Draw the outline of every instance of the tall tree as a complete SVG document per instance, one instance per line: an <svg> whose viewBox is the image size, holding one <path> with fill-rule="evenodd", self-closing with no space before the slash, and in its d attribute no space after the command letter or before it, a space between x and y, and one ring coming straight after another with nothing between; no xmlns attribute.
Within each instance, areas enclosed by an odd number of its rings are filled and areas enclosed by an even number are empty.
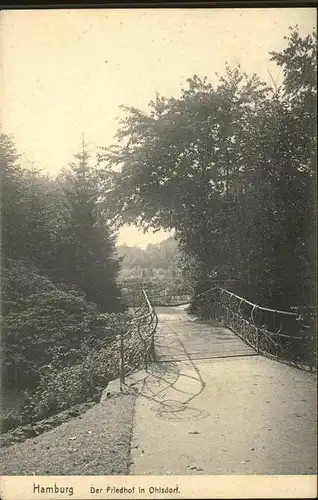
<svg viewBox="0 0 318 500"><path fill-rule="evenodd" d="M117 135L122 144L108 148L104 156L109 172L113 166L113 189L108 198L112 199L114 213L119 223L128 222L158 228L175 229L178 240L190 263L196 261L196 280L200 286L209 278L232 279L240 285L236 289L265 305L276 307L299 304L308 301L313 274L312 266L314 223L313 185L315 158L315 126L313 106L316 99L315 75L316 61L316 40L314 35L302 39L293 28L286 47L281 53L272 54L272 59L283 67L285 77L282 87L271 89L255 75L249 77L237 69L226 68L225 75L214 88L207 81L196 76L188 80L188 88L182 90L180 98L166 98L157 96L150 104L148 113L134 108L123 108L126 112Z"/></svg>
<svg viewBox="0 0 318 500"><path fill-rule="evenodd" d="M316 264L316 168L317 159L316 150L317 50L317 37L315 31L310 35L302 38L296 29L290 28L289 35L285 37L286 47L280 52L271 52L271 57L283 70L284 80L279 92L280 107L277 116L278 124L275 145L275 156L278 172L273 190L277 212L275 256L273 256L276 278L281 280L282 286L279 287L280 301L284 300L282 296L293 298L296 303L306 304L315 302Z"/></svg>
<svg viewBox="0 0 318 500"><path fill-rule="evenodd" d="M183 90L180 99L157 97L155 101L150 103L150 111L147 115L133 108L125 108L128 113L118 133L118 138L125 140L124 144L110 149L104 157L112 165L121 166L121 172L116 174L114 189L112 193L114 208L120 220L176 230L177 236L187 254L201 263L198 281L210 274L215 274L216 267L219 273L236 276L244 267L240 261L240 246L232 244L229 225L236 210L237 200L241 201L242 177L248 175L255 156L255 134L253 126L262 107L267 91L266 87L255 75L251 78L227 67L225 76L214 90L207 81L196 76L188 80L188 88ZM244 241L244 236L241 232L239 241Z"/></svg>
<svg viewBox="0 0 318 500"><path fill-rule="evenodd" d="M64 219L64 224L56 254L56 263L57 275L63 280L76 285L85 293L88 300L96 303L102 311L114 311L120 308L120 291L116 283L116 278L119 271L119 260L115 254L115 241L104 214L99 205L102 177L97 169L89 165L89 155L84 144L82 151L75 156L75 161L71 163L68 170L64 171L60 178L65 198Z"/></svg>
<svg viewBox="0 0 318 500"><path fill-rule="evenodd" d="M26 168L20 165L20 157L17 153L13 138L1 133L0 138L0 151L3 195L2 200L2 245L3 257L29 260L42 267L46 266L54 248L54 236L56 232L57 216L52 196L54 183L34 168Z"/></svg>

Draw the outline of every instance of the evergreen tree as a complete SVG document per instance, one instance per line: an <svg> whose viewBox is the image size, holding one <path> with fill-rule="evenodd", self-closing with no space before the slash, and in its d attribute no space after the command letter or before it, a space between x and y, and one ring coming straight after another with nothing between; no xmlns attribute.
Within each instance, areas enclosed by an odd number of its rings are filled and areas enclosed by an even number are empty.
<svg viewBox="0 0 318 500"><path fill-rule="evenodd" d="M83 142L83 150L75 156L75 161L71 163L68 170L64 171L60 178L65 198L64 223L55 257L56 265L56 274L60 279L78 286L86 295L87 300L95 302L103 312L119 310L120 306L120 291L116 283L116 279L120 267L119 260L115 253L115 241L104 214L100 209L100 195L102 179L98 170L89 165L89 155Z"/></svg>
<svg viewBox="0 0 318 500"><path fill-rule="evenodd" d="M54 249L54 242L58 219L53 198L53 191L54 182L43 176L34 168L23 168L19 163L20 156L17 152L13 139L5 134L0 134L0 153L2 185L2 203L1 207L2 223L2 254L4 258L22 259L33 262L39 267L46 267Z"/></svg>

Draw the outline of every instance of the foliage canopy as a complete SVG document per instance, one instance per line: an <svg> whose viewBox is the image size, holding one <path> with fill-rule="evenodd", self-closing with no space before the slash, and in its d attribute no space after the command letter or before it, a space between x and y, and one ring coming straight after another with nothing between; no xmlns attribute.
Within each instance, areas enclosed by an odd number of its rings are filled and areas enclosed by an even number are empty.
<svg viewBox="0 0 318 500"><path fill-rule="evenodd" d="M134 223L147 227L174 229L184 256L184 268L198 289L215 278L236 280L236 290L266 305L282 307L306 303L313 299L315 243L315 173L316 155L315 139L316 65L316 33L302 39L297 29L292 29L286 38L287 46L281 53L271 53L271 59L283 68L284 79L280 87L271 88L256 75L248 76L238 68L226 67L225 74L214 88L207 80L196 75L189 79L179 98L157 96L150 104L147 113L132 107L123 107L125 114L117 134L120 144L106 149L99 159L105 162L105 171L112 180L112 188L108 195L108 205L117 224Z"/></svg>

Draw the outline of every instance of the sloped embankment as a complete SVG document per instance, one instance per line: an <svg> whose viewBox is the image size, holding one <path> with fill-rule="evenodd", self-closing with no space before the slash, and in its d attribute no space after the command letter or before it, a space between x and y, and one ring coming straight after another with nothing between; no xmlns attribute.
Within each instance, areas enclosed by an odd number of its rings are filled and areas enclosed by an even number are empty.
<svg viewBox="0 0 318 500"><path fill-rule="evenodd" d="M130 460L130 443L132 434L135 400L133 395L114 395L109 399L95 405L85 413L39 436L0 450L1 475L128 475Z"/></svg>

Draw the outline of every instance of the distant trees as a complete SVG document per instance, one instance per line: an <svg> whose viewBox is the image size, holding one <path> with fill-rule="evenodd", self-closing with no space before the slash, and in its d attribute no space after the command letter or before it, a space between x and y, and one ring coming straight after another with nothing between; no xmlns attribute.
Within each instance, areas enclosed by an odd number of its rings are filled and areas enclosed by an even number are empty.
<svg viewBox="0 0 318 500"><path fill-rule="evenodd" d="M182 90L180 98L167 98L158 96L149 105L149 113L125 106L126 115L116 136L123 142L106 150L103 156L108 174L113 170L112 189L108 196L108 203L112 203L114 218L119 223L127 222L158 228L174 229L184 256L184 268L197 290L209 285L213 279L228 279L236 281L235 291L243 294L264 305L283 308L306 304L314 299L315 217L315 174L316 152L315 142L316 62L316 33L302 39L295 28L290 30L286 49L279 53L272 53L270 58L283 68L284 80L281 87L270 88L255 75L249 77L238 69L227 67L216 88L196 75L188 80L188 87Z"/></svg>
<svg viewBox="0 0 318 500"><path fill-rule="evenodd" d="M117 247L118 254L122 257L121 270L119 275L119 279L123 286L124 296L125 302L130 305L138 304L141 288L145 288L148 296L154 305L170 303L179 303L185 300L185 296L191 295L191 283L185 279L182 273L181 262L181 256L178 248L178 244L174 237L174 235L156 244L150 244L144 249L122 245Z"/></svg>
<svg viewBox="0 0 318 500"><path fill-rule="evenodd" d="M155 278L159 277L172 279L181 273L180 258L177 243L173 236L157 244L150 244L144 249L122 245L118 246L117 250L118 254L122 259L120 276L124 278L134 277Z"/></svg>

